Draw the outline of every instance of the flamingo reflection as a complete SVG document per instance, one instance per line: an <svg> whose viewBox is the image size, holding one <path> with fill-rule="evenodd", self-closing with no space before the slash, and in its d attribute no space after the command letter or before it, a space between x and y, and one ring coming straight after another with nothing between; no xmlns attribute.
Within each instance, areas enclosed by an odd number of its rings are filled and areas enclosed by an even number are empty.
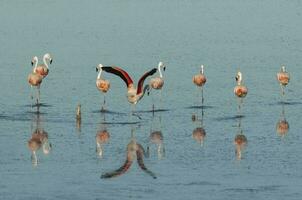
<svg viewBox="0 0 302 200"><path fill-rule="evenodd" d="M33 165L37 167L38 163L37 151L42 148L42 152L46 155L48 155L51 149L51 144L48 139L48 133L41 127L40 120L40 115L38 112L35 126L36 126L34 131L32 133L31 137L28 142L27 145L30 151L32 152L31 159Z"/></svg>
<svg viewBox="0 0 302 200"><path fill-rule="evenodd" d="M282 108L281 117L278 121L276 125L276 132L282 137L283 137L288 133L289 129L289 124L287 120L286 121L285 112L284 104L282 104Z"/></svg>
<svg viewBox="0 0 302 200"><path fill-rule="evenodd" d="M161 118L159 115L158 120L159 121L157 124L156 120L157 118L153 116L151 127L151 131L149 138L150 138L150 142L157 145L157 151L158 159L163 159L161 158L165 157L165 149L163 141L163 135L161 129ZM150 149L149 145L147 149L148 155L150 155ZM154 128L154 124L160 125L159 126Z"/></svg>
<svg viewBox="0 0 302 200"><path fill-rule="evenodd" d="M199 119L198 114L194 114L192 115L192 119L193 123L196 123L196 128L193 130L192 135L193 139L197 141L200 145L201 146L203 146L204 140L206 136L206 132L204 128L203 121L204 114L203 107L202 108L201 119Z"/></svg>
<svg viewBox="0 0 302 200"><path fill-rule="evenodd" d="M241 118L239 118L238 129L238 133L235 137L234 141L235 147L235 152L237 160L241 160L242 158L242 153L246 146L248 141L247 140L246 136L243 133L243 131L241 127Z"/></svg>
<svg viewBox="0 0 302 200"><path fill-rule="evenodd" d="M146 156L146 153L143 147L138 143L137 142L134 136L133 132L132 131L132 136L130 141L127 146L126 151L126 160L123 165L119 168L113 171L102 174L101 177L103 179L112 178L120 176L124 174L128 171L135 160L136 159L139 166L142 170L153 178L155 179L157 178L155 174L146 167L144 163L143 157Z"/></svg>

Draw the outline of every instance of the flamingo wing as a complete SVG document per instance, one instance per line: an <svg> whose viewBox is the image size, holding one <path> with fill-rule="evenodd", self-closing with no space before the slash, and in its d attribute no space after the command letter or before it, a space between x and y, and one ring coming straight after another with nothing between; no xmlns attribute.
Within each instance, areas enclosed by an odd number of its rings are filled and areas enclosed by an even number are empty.
<svg viewBox="0 0 302 200"><path fill-rule="evenodd" d="M137 87L137 94L138 94L142 93L143 89L143 85L145 80L148 76L152 76L155 72L156 74L157 69L155 68L153 68L153 69L147 72L139 79Z"/></svg>
<svg viewBox="0 0 302 200"><path fill-rule="evenodd" d="M120 68L115 66L105 66L101 68L103 69L102 70L106 71L106 72L114 74L118 76L123 79L127 86L128 88L130 84L133 84L133 82L131 78L127 72Z"/></svg>
<svg viewBox="0 0 302 200"><path fill-rule="evenodd" d="M106 178L113 178L121 175L128 171L128 170L132 164L132 160L127 159L123 165L118 169L111 172L108 172L101 175L101 178L105 179Z"/></svg>
<svg viewBox="0 0 302 200"><path fill-rule="evenodd" d="M144 164L143 158L144 152L144 150L140 144L137 144L138 148L137 152L136 150L137 157L137 161L139 166L142 170L148 174L153 178L155 179L157 178L155 174L151 171L148 169L147 168Z"/></svg>

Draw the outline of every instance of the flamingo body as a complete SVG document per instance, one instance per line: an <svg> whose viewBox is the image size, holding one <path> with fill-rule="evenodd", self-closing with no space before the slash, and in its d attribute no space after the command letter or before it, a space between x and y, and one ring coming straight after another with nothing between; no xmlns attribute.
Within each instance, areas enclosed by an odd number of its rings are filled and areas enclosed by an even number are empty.
<svg viewBox="0 0 302 200"><path fill-rule="evenodd" d="M40 65L38 65L36 69L36 73L40 75L44 78L48 75L49 71L49 69L45 66L47 65L42 64Z"/></svg>
<svg viewBox="0 0 302 200"><path fill-rule="evenodd" d="M243 98L247 95L248 91L247 87L241 85L237 85L236 87L235 85L234 91L235 95L240 98Z"/></svg>
<svg viewBox="0 0 302 200"><path fill-rule="evenodd" d="M33 72L29 74L28 77L28 83L33 86L40 86L41 82L42 84L43 77L37 73Z"/></svg>
<svg viewBox="0 0 302 200"><path fill-rule="evenodd" d="M198 74L194 76L193 77L193 83L198 86L201 87L206 83L206 78L204 74Z"/></svg>
<svg viewBox="0 0 302 200"><path fill-rule="evenodd" d="M152 78L150 81L150 84L153 89L159 90L163 87L164 83L164 82L163 78L159 77L154 77L156 78Z"/></svg>
<svg viewBox="0 0 302 200"><path fill-rule="evenodd" d="M107 92L110 88L110 82L107 80L105 80L101 78L100 78L96 80L96 85L99 90L104 93L108 93Z"/></svg>
<svg viewBox="0 0 302 200"><path fill-rule="evenodd" d="M281 85L285 86L289 83L290 77L288 72L282 71L278 73L277 74L277 79Z"/></svg>

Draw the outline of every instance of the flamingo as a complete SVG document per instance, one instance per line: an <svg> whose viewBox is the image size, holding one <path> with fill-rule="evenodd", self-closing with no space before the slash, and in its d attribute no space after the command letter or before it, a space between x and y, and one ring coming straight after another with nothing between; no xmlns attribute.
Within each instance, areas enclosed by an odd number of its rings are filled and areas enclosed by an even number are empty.
<svg viewBox="0 0 302 200"><path fill-rule="evenodd" d="M247 95L248 91L247 87L242 84L243 81L242 74L239 70L237 73L237 76L235 78L237 83L237 87L236 85L234 89L234 94L238 97L239 103L239 111L240 111L243 99L246 95Z"/></svg>
<svg viewBox="0 0 302 200"><path fill-rule="evenodd" d="M43 64L38 65L36 69L36 72L42 76L44 78L48 75L49 71L48 61L50 65L51 63L52 65L52 58L50 54L48 53L46 53L43 57Z"/></svg>
<svg viewBox="0 0 302 200"><path fill-rule="evenodd" d="M164 72L166 68L166 66L162 63L164 62L159 62L158 67L159 77L152 78L150 81L150 85L152 89L159 90L160 90L160 103L162 100L162 94L161 90L164 84L164 82L163 75L161 70L162 68ZM154 102L152 107L153 109L154 112Z"/></svg>
<svg viewBox="0 0 302 200"><path fill-rule="evenodd" d="M37 87L37 99L36 97L37 105L38 105L40 101L40 86L42 82L43 78L38 72L37 74L38 57L36 56L35 55L32 59L31 63L34 67L32 72L28 75L28 82L31 86L31 98L33 98L32 91L32 87Z"/></svg>
<svg viewBox="0 0 302 200"><path fill-rule="evenodd" d="M206 81L206 76L204 74L204 65L201 65L201 69L200 73L193 76L193 82L196 86L200 87L202 96L202 105L204 101L203 92L203 86L205 85Z"/></svg>
<svg viewBox="0 0 302 200"><path fill-rule="evenodd" d="M105 98L106 96L105 95L110 88L110 82L107 80L101 78L102 70L103 65L101 64L99 64L96 69L96 70L98 73L98 75L96 81L96 86L99 90L100 91L103 93L104 100L103 101L103 106L101 107L101 111L103 111L105 106L106 101Z"/></svg>
<svg viewBox="0 0 302 200"><path fill-rule="evenodd" d="M280 72L277 73L277 79L279 82L281 89L281 93L283 98L285 93L284 89L285 91L285 86L289 83L290 77L289 73L286 71L285 66L281 66L281 68Z"/></svg>
<svg viewBox="0 0 302 200"><path fill-rule="evenodd" d="M135 86L132 79L131 78L128 74L127 72L120 68L115 66L102 66L104 67L100 68L106 72L114 74L118 76L126 83L127 89L127 98L129 103L135 106L143 97L145 93L148 89L148 92L150 87L149 85L145 85L144 87L144 82L146 78L153 75L157 70L158 69L154 68L148 71L143 75L141 77L138 82L137 87L137 89ZM132 115L133 113L133 107L132 109Z"/></svg>

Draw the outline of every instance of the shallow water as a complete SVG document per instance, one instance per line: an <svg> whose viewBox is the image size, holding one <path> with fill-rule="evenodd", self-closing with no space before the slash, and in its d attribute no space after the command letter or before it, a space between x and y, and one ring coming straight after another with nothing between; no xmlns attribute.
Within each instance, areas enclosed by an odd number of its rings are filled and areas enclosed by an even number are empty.
<svg viewBox="0 0 302 200"><path fill-rule="evenodd" d="M301 123L302 92L300 88L302 31L301 20L302 2L297 0L272 1L268 0L242 1L138 1L58 1L5 1L0 6L0 86L0 139L1 173L0 194L2 199L174 199L301 199L302 174ZM145 98L136 106L137 114L143 119L129 118L130 107L125 96L125 86L119 78L106 74L105 78L111 80L111 89L106 97L108 113L99 112L103 98L95 86L95 68L98 63L122 66L137 80L144 71L157 65L159 59L167 65L162 107L164 111L152 113L152 98L159 99L157 92ZM31 69L30 62L33 55L41 56L48 51L55 57L48 77L43 81L40 114L35 113L36 107L31 108L30 91L26 78ZM146 149L149 145L150 156L143 158L145 166L157 176L155 180L141 169L135 159L129 171L112 179L100 179L101 175L119 168L126 160L126 146L134 139ZM33 167L27 144L37 124L47 132L52 148L48 155L43 154L42 149L37 152L38 164ZM233 94L234 76L239 67L243 73L245 85L250 89L239 118L237 112L237 101ZM208 80L204 89L205 102L202 109L198 101L199 90L192 85L192 76L198 72L200 64L204 64ZM280 90L275 75L283 63L291 74L291 81L286 90L285 104L281 103ZM235 152L234 138L240 130L238 126L239 120L243 134L247 137L248 144L242 153L242 160L237 160ZM192 131L201 125L198 121L192 122L192 115L202 118L203 109L203 126L207 134L202 145L193 139ZM110 133L109 141L103 145L102 159L97 155L95 135L104 128ZM289 131L284 137L276 134L276 124L282 117L282 108L290 127ZM162 132L165 152L157 152L157 145L151 142L150 133L157 130ZM80 126L76 124L75 111L78 103L82 104L82 117Z"/></svg>

